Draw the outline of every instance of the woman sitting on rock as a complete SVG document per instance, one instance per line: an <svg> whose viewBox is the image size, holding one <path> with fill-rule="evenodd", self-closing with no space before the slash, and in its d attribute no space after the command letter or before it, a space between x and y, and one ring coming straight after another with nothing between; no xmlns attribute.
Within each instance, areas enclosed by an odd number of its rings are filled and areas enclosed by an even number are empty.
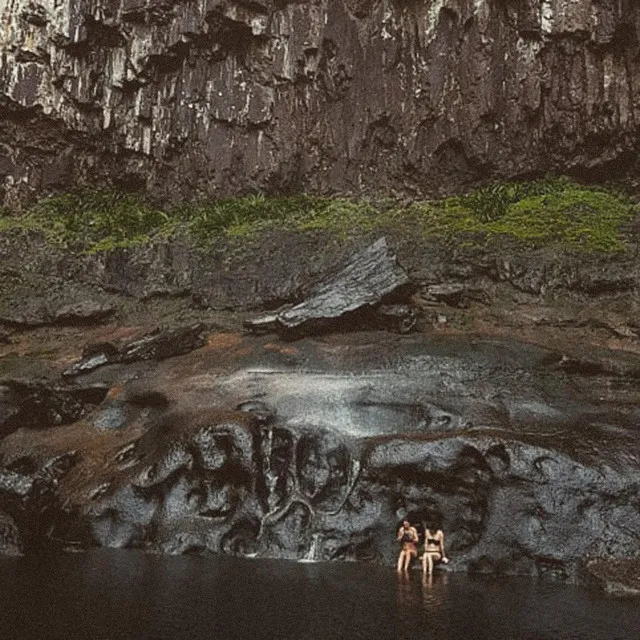
<svg viewBox="0 0 640 640"><path fill-rule="evenodd" d="M418 534L416 528L412 526L408 520L404 519L397 535L397 540L401 542L402 545L397 564L397 571L407 571L413 557L417 555Z"/></svg>
<svg viewBox="0 0 640 640"><path fill-rule="evenodd" d="M433 534L424 522L423 524L425 533L424 550L421 560L422 562L423 574L427 574L431 575L433 571L434 563L439 562L448 563L449 561L445 555L444 544L444 535L441 529L437 529Z"/></svg>

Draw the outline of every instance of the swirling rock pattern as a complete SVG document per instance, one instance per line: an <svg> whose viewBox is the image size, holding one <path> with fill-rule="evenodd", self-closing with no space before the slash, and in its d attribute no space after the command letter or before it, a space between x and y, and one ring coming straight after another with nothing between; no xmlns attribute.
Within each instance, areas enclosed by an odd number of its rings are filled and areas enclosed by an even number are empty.
<svg viewBox="0 0 640 640"><path fill-rule="evenodd" d="M458 336L399 336L375 331L282 343L230 334L214 336L204 348L169 360L143 363L123 386L121 367L103 367L85 375L86 383L117 384L118 393L111 393L96 412L119 406L127 419L115 429L99 429L91 419L45 430L20 429L0 441L0 464L12 471L55 478L56 498L41 539L76 546L138 547L173 553L216 552L298 559L392 562L397 551L394 534L399 518L443 523L454 569L576 577L586 557L634 557L640 543L640 442L637 428L638 410L631 400L636 384L623 373L568 370L557 366L563 355L552 350L510 340Z"/></svg>
<svg viewBox="0 0 640 640"><path fill-rule="evenodd" d="M228 194L258 188L266 191L326 189L435 193L455 189L490 176L514 176L558 170L597 177L605 172L633 170L638 143L638 5L630 0L527 0L495 3L488 0L377 0L264 1L199 0L0 0L0 111L4 125L0 135L0 175L5 200L23 200L42 190L108 178L126 186L146 187L161 197Z"/></svg>

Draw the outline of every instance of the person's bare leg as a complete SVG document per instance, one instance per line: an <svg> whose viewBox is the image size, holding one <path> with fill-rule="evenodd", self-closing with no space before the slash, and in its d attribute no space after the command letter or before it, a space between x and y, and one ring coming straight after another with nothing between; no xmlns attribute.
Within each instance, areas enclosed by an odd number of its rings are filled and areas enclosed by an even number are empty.
<svg viewBox="0 0 640 640"><path fill-rule="evenodd" d="M411 561L412 556L410 552L405 552L404 566L403 568L406 573L408 571Z"/></svg>
<svg viewBox="0 0 640 640"><path fill-rule="evenodd" d="M422 571L423 575L426 575L427 571L427 555L425 552L421 557Z"/></svg>
<svg viewBox="0 0 640 640"><path fill-rule="evenodd" d="M429 553L427 553L427 572L430 576L433 572L433 554Z"/></svg>
<svg viewBox="0 0 640 640"><path fill-rule="evenodd" d="M397 565L397 571L401 573L402 569L404 558L404 551L401 551L398 558Z"/></svg>
<svg viewBox="0 0 640 640"><path fill-rule="evenodd" d="M423 587L432 587L433 585L433 575L429 574L428 576L426 572L424 572L422 578L422 583Z"/></svg>

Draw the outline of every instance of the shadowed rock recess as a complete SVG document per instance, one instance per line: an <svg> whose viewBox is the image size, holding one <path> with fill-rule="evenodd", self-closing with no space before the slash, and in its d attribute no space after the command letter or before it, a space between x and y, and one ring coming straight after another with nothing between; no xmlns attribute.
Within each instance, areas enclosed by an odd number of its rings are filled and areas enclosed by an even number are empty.
<svg viewBox="0 0 640 640"><path fill-rule="evenodd" d="M163 199L223 195L259 189L267 192L323 190L417 193L452 191L487 178L522 176L554 170L592 178L635 170L638 139L640 71L638 67L640 8L633 0L607 2L600 0L426 0L406 2L395 0L244 1L218 0L0 0L0 185L6 202L24 201L48 190L83 183L144 187Z"/></svg>

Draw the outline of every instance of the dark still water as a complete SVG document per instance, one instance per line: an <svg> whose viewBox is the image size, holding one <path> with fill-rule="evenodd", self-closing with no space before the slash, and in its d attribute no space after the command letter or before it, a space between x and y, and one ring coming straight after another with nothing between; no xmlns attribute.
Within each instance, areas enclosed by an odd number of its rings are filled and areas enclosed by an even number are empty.
<svg viewBox="0 0 640 640"><path fill-rule="evenodd" d="M459 575L437 575L431 584L423 584L419 572L399 580L393 569L364 565L324 564L301 564L273 561L202 557L164 557L131 552L98 551L41 558L0 560L0 639L5 640L89 639L93 640L236 639L311 640L358 639L499 640L533 639L636 640L640 639L640 601L611 599L597 592L562 585L538 583L527 579L473 579Z"/></svg>

